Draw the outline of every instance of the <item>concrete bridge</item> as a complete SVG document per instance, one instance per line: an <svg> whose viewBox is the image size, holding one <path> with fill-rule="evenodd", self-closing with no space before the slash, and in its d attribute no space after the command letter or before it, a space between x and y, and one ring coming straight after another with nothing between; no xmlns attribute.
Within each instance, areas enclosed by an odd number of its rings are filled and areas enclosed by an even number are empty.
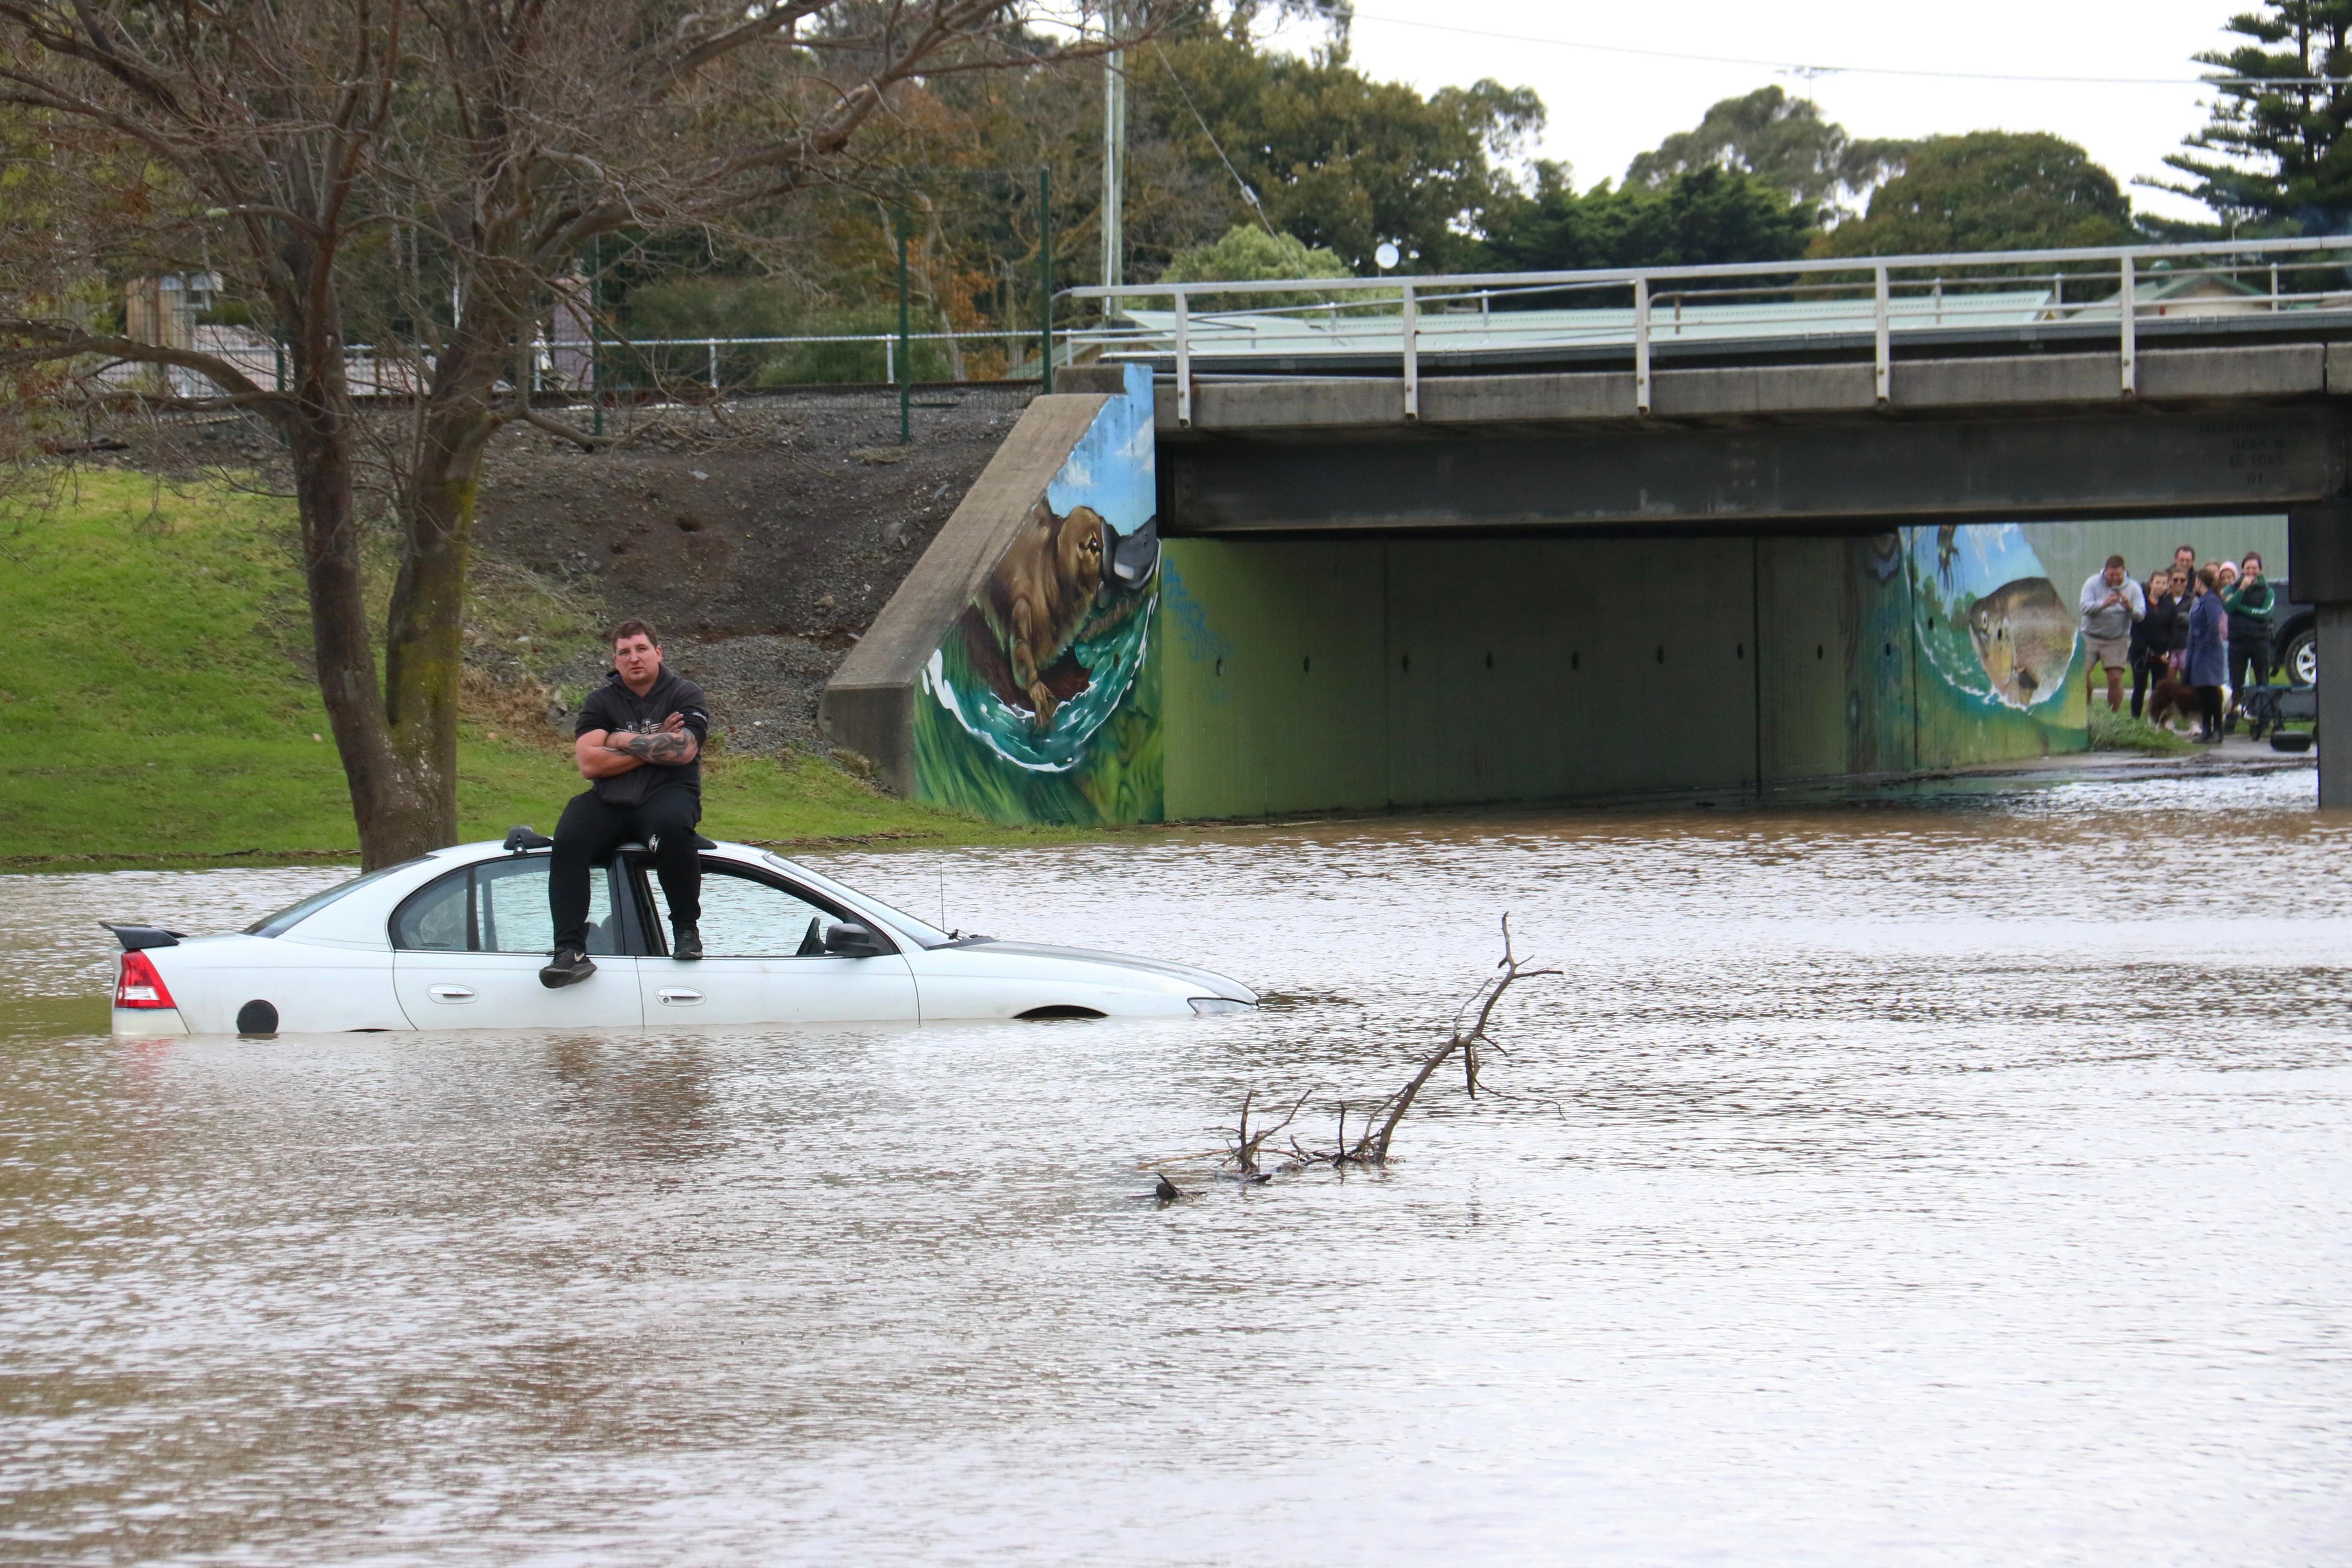
<svg viewBox="0 0 2352 1568"><path fill-rule="evenodd" d="M2352 304L2338 240L1587 273L1120 289L1115 324L1071 334L1105 363L1060 374L827 692L827 721L905 793L1016 817L1183 817L1778 787L1804 781L1879 779L2083 746L2084 652L2073 635L2079 576L2054 581L2032 548L2037 522L2286 516L2292 596L2319 605L2324 733L2352 734ZM1129 432L1118 463L1151 465L1150 499L1100 513L1099 559L1138 570L1152 535L1164 543L1147 582L1056 555L1082 492L1110 471L1099 425ZM2323 768L2323 805L2352 807L2352 767ZM1057 611L1008 591L1007 570L1043 595L1063 589Z"/></svg>

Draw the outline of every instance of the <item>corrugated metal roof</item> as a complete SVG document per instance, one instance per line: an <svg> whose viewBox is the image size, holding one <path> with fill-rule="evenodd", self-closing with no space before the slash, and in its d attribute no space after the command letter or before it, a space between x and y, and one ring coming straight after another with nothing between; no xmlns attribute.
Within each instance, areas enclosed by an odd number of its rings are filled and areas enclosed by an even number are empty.
<svg viewBox="0 0 2352 1568"><path fill-rule="evenodd" d="M1191 352L1202 355L1286 357L1402 352L1401 319L1392 303L1377 314L1361 305L1350 310L1321 306L1297 308L1289 315L1190 311L1186 328ZM1421 354L1633 343L1634 310L1631 308L1479 311L1424 307L1417 319L1416 347ZM1874 300L1867 297L1685 306L1670 298L1653 302L1650 331L1654 343L1870 333L1874 328ZM2054 308L2049 289L1898 296L1888 301L1892 329L2024 325L2074 312L2074 305ZM1106 353L1168 353L1173 346L1174 311L1132 310L1123 312L1134 331L1104 334Z"/></svg>

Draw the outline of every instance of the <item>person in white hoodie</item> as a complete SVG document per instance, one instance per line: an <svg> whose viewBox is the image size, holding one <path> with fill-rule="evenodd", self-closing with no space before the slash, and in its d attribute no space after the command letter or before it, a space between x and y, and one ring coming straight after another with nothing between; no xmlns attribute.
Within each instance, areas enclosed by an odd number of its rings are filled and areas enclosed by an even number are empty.
<svg viewBox="0 0 2352 1568"><path fill-rule="evenodd" d="M2129 577L2123 555L2111 555L2103 569L2084 583L2079 600L2083 632L2090 647L2092 691L2095 696L2097 677L2104 669L2109 710L2117 711L2122 707L2123 677L2130 666L2131 627L2147 615L2147 604L2140 586Z"/></svg>

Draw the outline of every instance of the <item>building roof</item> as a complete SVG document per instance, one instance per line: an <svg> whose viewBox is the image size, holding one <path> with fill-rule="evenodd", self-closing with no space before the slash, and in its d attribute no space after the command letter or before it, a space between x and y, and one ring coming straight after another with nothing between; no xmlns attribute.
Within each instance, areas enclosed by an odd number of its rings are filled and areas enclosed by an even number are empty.
<svg viewBox="0 0 2352 1568"><path fill-rule="evenodd" d="M1284 312L1188 310L1186 328L1190 352L1220 359L1401 353L1402 333L1399 306L1393 299L1382 302L1285 307ZM1416 348L1421 354L1631 344L1634 336L1634 311L1631 305L1578 310L1465 310L1457 303L1422 307L1417 318ZM1690 305L1670 295L1653 301L1650 331L1654 343L1839 336L1871 332L1874 326L1874 300L1863 296ZM1888 301L1891 329L2021 325L2053 319L2052 290L2040 289L1899 295ZM1105 353L1166 354L1173 348L1175 318L1173 310L1129 310L1122 312L1132 330L1104 334Z"/></svg>

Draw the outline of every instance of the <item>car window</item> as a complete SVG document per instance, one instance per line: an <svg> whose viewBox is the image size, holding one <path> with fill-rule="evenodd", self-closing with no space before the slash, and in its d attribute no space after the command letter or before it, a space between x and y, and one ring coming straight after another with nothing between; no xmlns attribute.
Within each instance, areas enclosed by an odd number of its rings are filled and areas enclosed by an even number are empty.
<svg viewBox="0 0 2352 1568"><path fill-rule="evenodd" d="M404 870L421 861L413 859L356 877L313 894L245 928L244 934L275 938L324 908L363 887L396 871Z"/></svg>
<svg viewBox="0 0 2352 1568"><path fill-rule="evenodd" d="M405 951L546 953L552 950L553 930L548 901L549 858L536 855L483 863L439 879L402 904L393 921L393 945ZM591 875L590 926L587 949L591 954L612 955L620 952L607 873L601 867Z"/></svg>
<svg viewBox="0 0 2352 1568"><path fill-rule="evenodd" d="M877 900L871 894L860 890L854 895L898 932L925 948L950 946L959 939L953 934ZM782 872L809 881L820 893L846 894L849 890L807 868L795 865L769 851L761 857Z"/></svg>
<svg viewBox="0 0 2352 1568"><path fill-rule="evenodd" d="M474 869L478 950L513 953L545 953L552 951L554 931L548 900L549 858L534 856L478 865ZM588 952L608 954L617 952L606 877L592 872Z"/></svg>
<svg viewBox="0 0 2352 1568"><path fill-rule="evenodd" d="M393 945L399 950L459 952L468 949L467 910L471 875L469 868L443 877L406 900L395 913L393 929Z"/></svg>
<svg viewBox="0 0 2352 1568"><path fill-rule="evenodd" d="M840 912L762 880L714 868L705 863L700 889L701 914L698 926L707 956L770 957L822 955L824 928L845 918ZM665 940L669 931L669 911L656 876L646 872Z"/></svg>

